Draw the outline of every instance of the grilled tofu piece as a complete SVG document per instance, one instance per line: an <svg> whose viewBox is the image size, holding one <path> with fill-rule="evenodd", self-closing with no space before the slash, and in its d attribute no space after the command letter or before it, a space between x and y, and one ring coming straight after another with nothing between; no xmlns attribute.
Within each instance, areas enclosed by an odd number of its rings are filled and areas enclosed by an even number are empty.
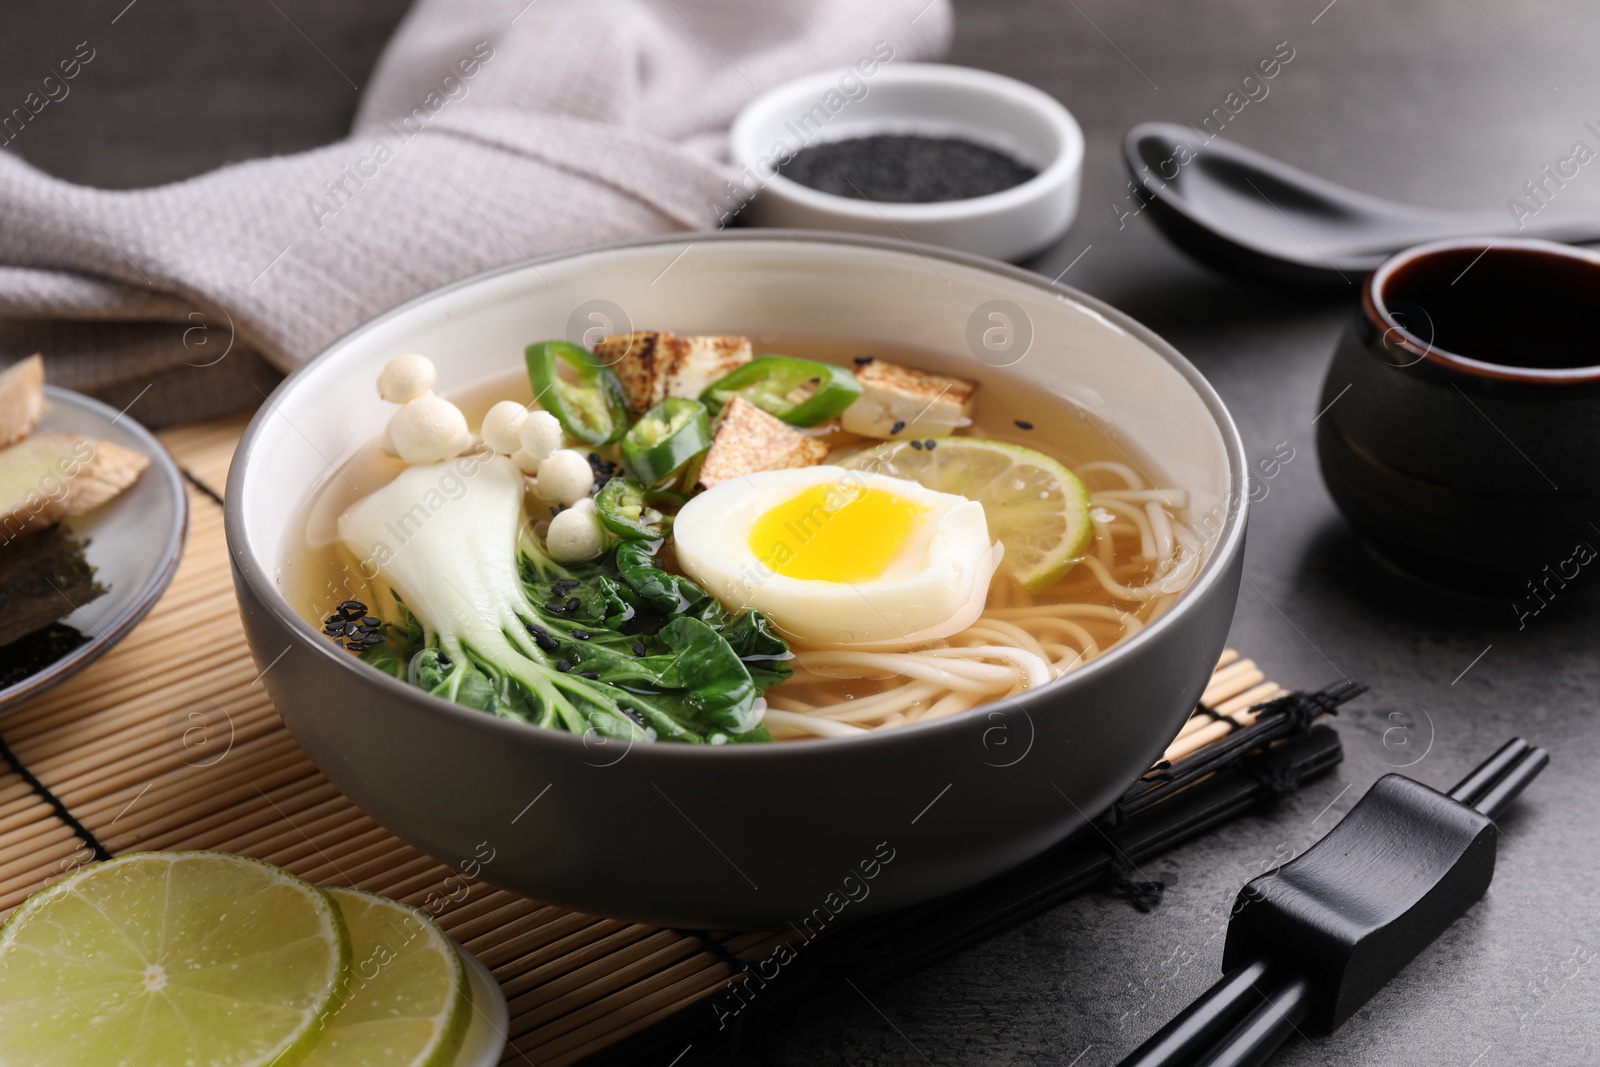
<svg viewBox="0 0 1600 1067"><path fill-rule="evenodd" d="M703 490L738 477L760 471L799 468L819 464L829 451L829 446L819 438L805 434L740 397L734 397L725 407L718 421L711 446L704 458L696 482L696 490Z"/></svg>
<svg viewBox="0 0 1600 1067"><path fill-rule="evenodd" d="M595 354L615 372L622 384L630 412L636 417L667 396L698 398L705 388L752 358L752 347L748 338L735 336L680 336L664 331L638 331L604 338L594 347Z"/></svg>
<svg viewBox="0 0 1600 1067"><path fill-rule="evenodd" d="M933 373L872 357L857 360L854 372L862 387L862 394L841 416L843 430L865 436L887 440L949 435L954 429L971 421L978 384L970 380Z"/></svg>
<svg viewBox="0 0 1600 1067"><path fill-rule="evenodd" d="M620 380L630 413L636 417L664 397L668 369L674 358L676 338L673 334L655 331L636 331L631 333L607 336L594 346L594 353L601 362L610 367Z"/></svg>

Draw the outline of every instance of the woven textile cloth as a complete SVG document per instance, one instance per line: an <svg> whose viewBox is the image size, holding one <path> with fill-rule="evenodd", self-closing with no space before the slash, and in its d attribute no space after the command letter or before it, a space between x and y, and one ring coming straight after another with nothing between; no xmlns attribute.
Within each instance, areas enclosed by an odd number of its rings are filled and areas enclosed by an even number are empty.
<svg viewBox="0 0 1600 1067"><path fill-rule="evenodd" d="M142 190L104 191L63 183L0 150L0 364L43 350L51 381L91 392L153 425L204 417L258 402L275 380L363 321L429 289L485 269L591 243L719 224L729 206L726 130L739 107L761 91L799 75L860 62L904 62L936 55L948 40L951 14L942 0L418 0L391 40L366 86L349 138L311 152L242 162L175 184Z"/></svg>

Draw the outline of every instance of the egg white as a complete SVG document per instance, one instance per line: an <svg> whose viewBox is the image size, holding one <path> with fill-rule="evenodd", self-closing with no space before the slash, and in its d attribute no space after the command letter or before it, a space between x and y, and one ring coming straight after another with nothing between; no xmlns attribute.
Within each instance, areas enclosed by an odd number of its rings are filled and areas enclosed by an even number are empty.
<svg viewBox="0 0 1600 1067"><path fill-rule="evenodd" d="M714 595L729 611L761 610L786 638L809 647L898 648L950 636L971 625L983 611L990 582L1002 556L1002 545L991 541L981 503L930 489L909 480L831 466L761 472L724 482L696 496L678 513L673 530L675 556L686 574ZM751 530L764 513L817 484L839 484L884 490L921 507L910 535L880 577L854 583L800 579L780 575L760 561L750 546Z"/></svg>

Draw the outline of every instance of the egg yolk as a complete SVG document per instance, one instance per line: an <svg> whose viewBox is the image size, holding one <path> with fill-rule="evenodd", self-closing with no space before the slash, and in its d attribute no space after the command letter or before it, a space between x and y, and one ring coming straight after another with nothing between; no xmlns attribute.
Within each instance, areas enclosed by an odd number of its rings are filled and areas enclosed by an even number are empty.
<svg viewBox="0 0 1600 1067"><path fill-rule="evenodd" d="M800 580L819 580L846 583L872 580L880 577L904 546L924 508L883 489L838 484L813 485L762 514L752 527L749 544L758 559L777 574Z"/></svg>

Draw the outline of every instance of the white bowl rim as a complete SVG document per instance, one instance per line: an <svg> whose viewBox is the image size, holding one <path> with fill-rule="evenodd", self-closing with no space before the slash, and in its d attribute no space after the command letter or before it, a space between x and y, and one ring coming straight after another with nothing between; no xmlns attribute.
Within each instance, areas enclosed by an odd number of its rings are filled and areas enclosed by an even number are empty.
<svg viewBox="0 0 1600 1067"><path fill-rule="evenodd" d="M501 718L436 697L390 675L364 665L326 639L292 607L268 571L257 564L242 511L243 487L254 441L281 400L313 366L334 355L367 332L438 297L495 278L561 260L616 250L699 242L804 243L849 246L943 261L1000 275L1085 307L1151 350L1182 376L1212 417L1223 441L1229 481L1224 520L1210 554L1189 586L1160 618L1096 659L1041 688L1008 700L990 701L940 719L873 731L862 737L813 738L799 743L702 745L657 743L628 747L647 759L801 759L829 755L848 745L850 752L899 743L903 739L969 729L973 718L1000 713L1027 713L1043 701L1052 701L1112 669L1169 628L1199 600L1201 593L1222 581L1227 562L1242 549L1249 508L1248 494L1242 490L1248 472L1242 437L1221 398L1196 367L1163 338L1124 313L1088 295L1027 270L970 253L880 237L824 231L762 228L672 233L579 247L495 267L426 292L381 314L342 336L285 378L253 416L234 453L225 490L225 531L235 575L250 588L260 605L315 652L400 701L421 703L472 728L578 755L591 750L584 736Z"/></svg>
<svg viewBox="0 0 1600 1067"><path fill-rule="evenodd" d="M762 192L774 190L792 201L817 211L864 221L910 223L972 219L995 215L1052 194L1081 169L1085 148L1083 131L1070 111L1048 93L1024 82L992 72L950 64L908 63L884 66L870 78L877 83L952 85L988 93L1013 105L1028 108L1055 128L1063 147L1033 178L1007 189L977 197L926 203L901 203L860 200L816 190L775 172L764 181ZM753 171L757 158L741 150L762 110L793 94L814 95L834 86L840 76L854 68L846 67L805 76L776 86L747 104L737 115L728 138L734 163Z"/></svg>

